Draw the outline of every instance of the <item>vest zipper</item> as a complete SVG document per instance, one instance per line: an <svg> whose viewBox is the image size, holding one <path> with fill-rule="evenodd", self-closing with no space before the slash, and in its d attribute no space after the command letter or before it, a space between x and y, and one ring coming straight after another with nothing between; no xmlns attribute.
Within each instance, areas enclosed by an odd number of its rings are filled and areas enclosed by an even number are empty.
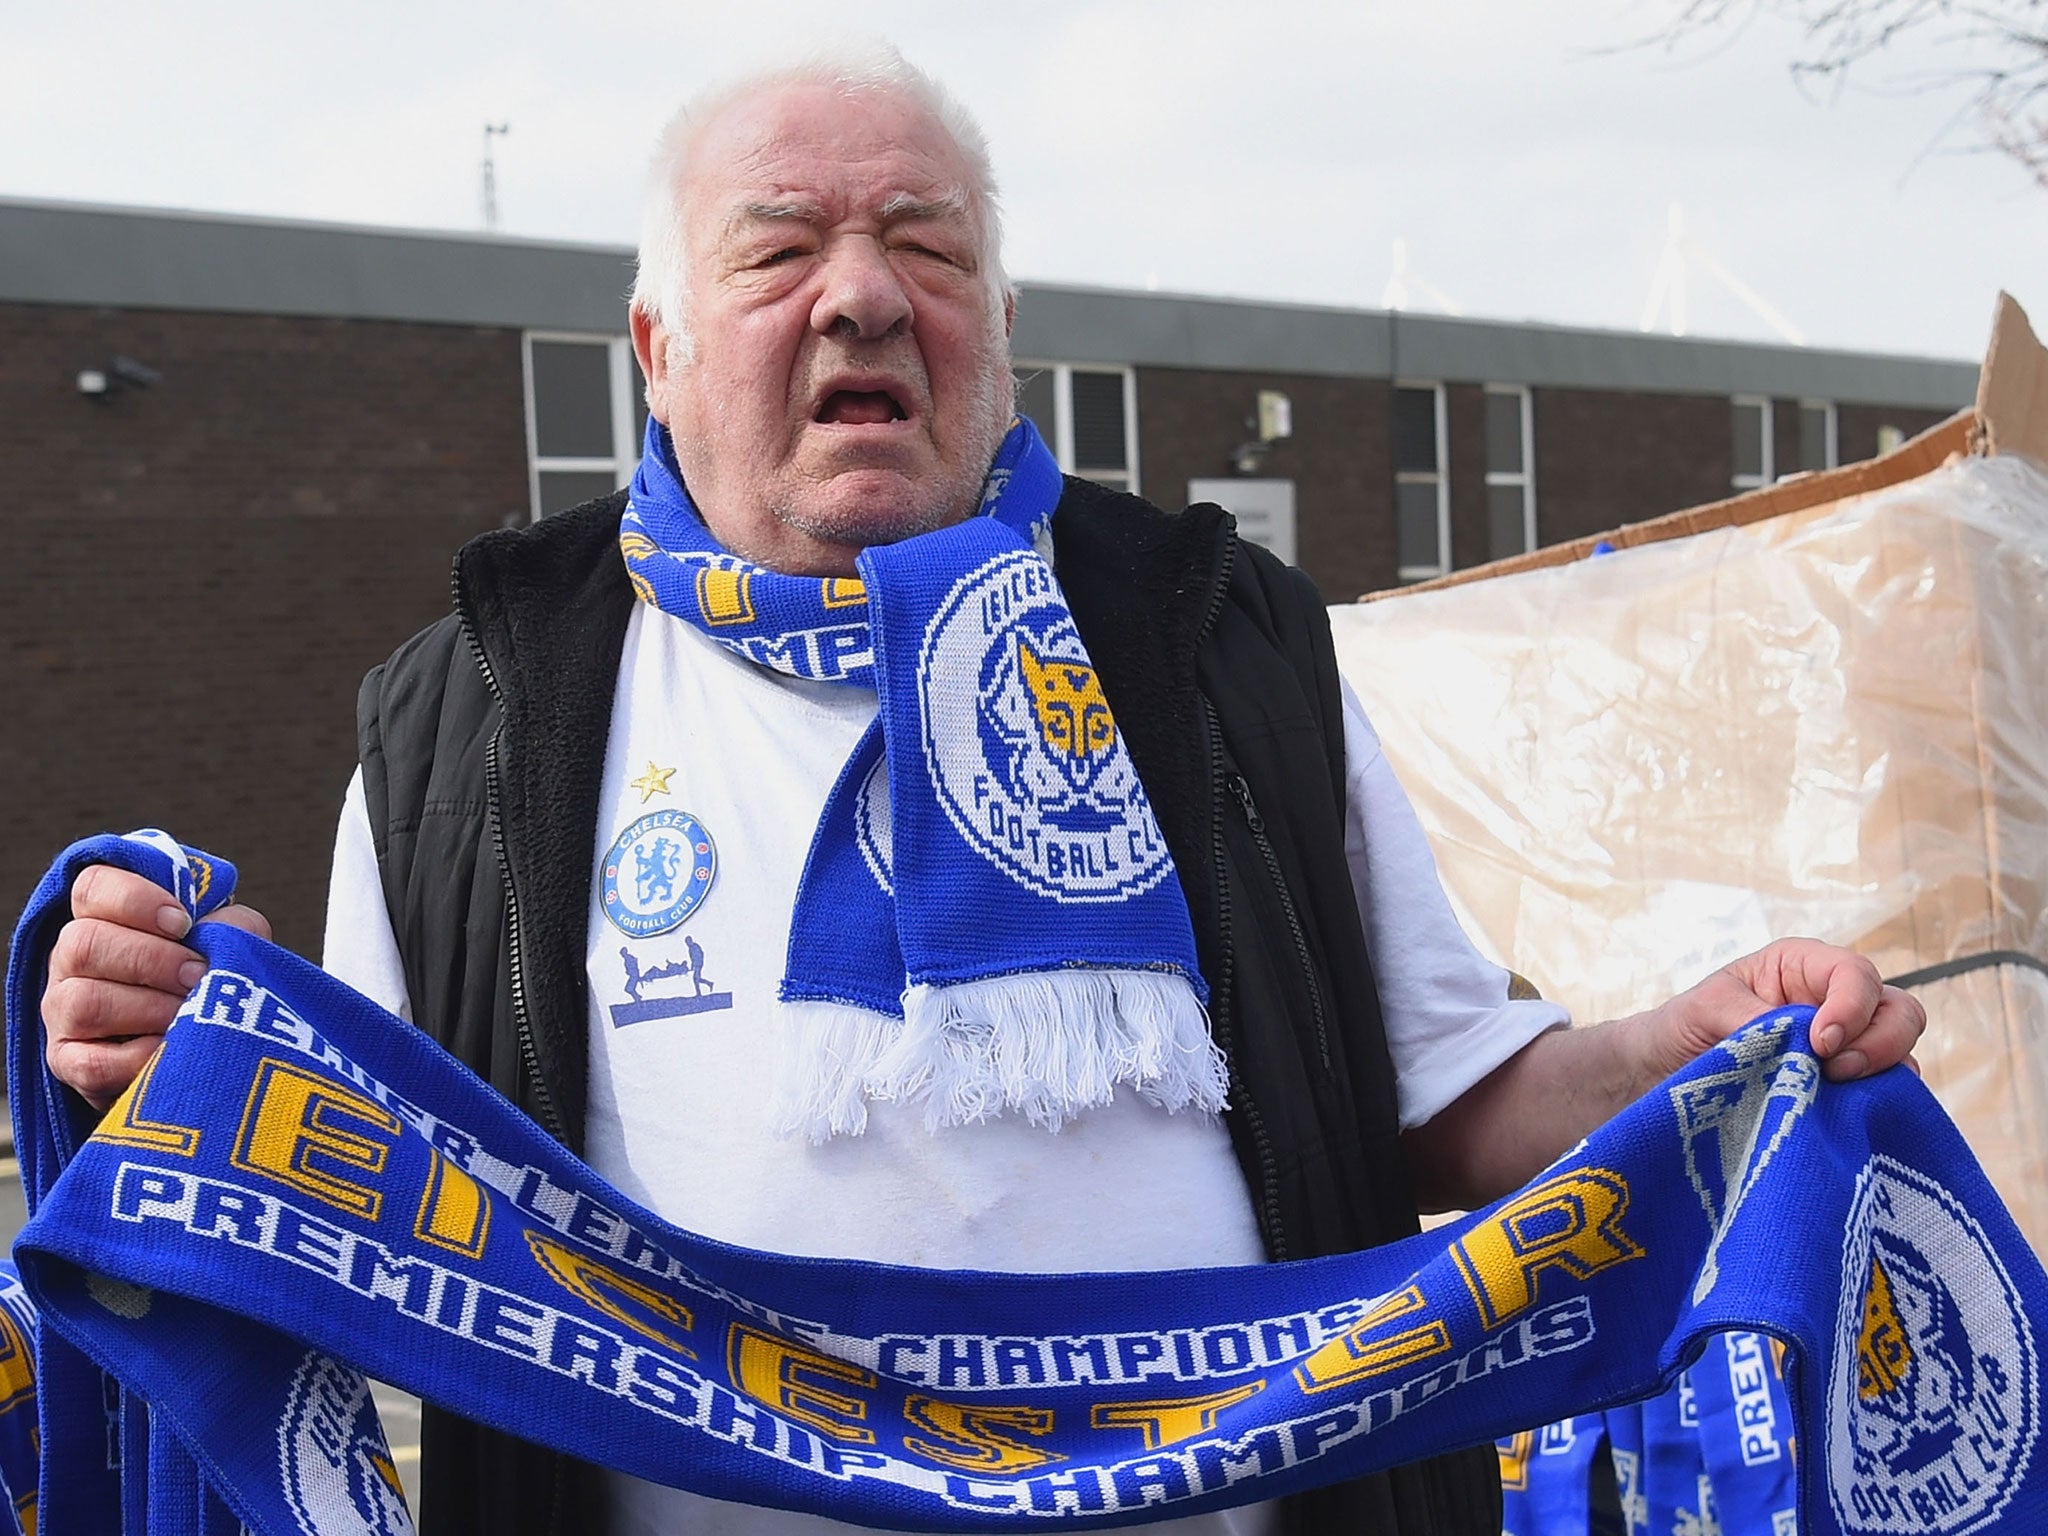
<svg viewBox="0 0 2048 1536"><path fill-rule="evenodd" d="M1230 1108L1241 1118L1252 1142L1259 1173L1256 1214L1272 1260L1278 1262L1289 1258L1281 1217L1278 1166L1262 1113L1246 1087L1233 1048L1235 1030L1231 1010L1234 975L1234 957L1228 863L1224 846L1221 796L1212 805L1210 839L1216 892L1220 975L1211 977L1210 1017L1226 1061ZM1235 558L1235 537L1227 537L1205 617L1194 638L1196 650L1207 639L1219 617ZM1211 785L1222 785L1226 776L1220 724L1213 701L1202 695L1209 751Z"/></svg>
<svg viewBox="0 0 2048 1536"><path fill-rule="evenodd" d="M1334 1077L1329 1048L1325 1008L1306 937L1274 851L1266 835L1264 822L1256 806L1248 781L1240 773L1232 773L1226 782L1238 803L1268 871L1273 887L1279 896L1283 912L1308 991L1320 1061L1326 1076Z"/></svg>
<svg viewBox="0 0 2048 1536"><path fill-rule="evenodd" d="M455 606L473 661L500 709L500 720L486 748L485 768L487 807L492 843L506 904L508 960L513 1021L523 1066L533 1087L542 1124L557 1141L566 1142L565 1131L540 1068L538 1049L529 1014L523 976L522 927L503 834L500 801L500 743L505 723L505 698L477 632L457 566L450 574Z"/></svg>

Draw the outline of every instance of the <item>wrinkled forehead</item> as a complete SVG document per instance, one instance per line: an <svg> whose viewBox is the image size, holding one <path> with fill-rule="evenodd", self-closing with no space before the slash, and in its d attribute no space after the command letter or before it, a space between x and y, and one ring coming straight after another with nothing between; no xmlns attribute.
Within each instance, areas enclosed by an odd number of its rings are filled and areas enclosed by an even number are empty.
<svg viewBox="0 0 2048 1536"><path fill-rule="evenodd" d="M956 208L970 221L977 215L975 178L964 154L939 119L916 99L887 88L850 89L811 83L784 83L753 92L723 106L699 132L683 171L685 200L696 235L714 235L746 207L779 204L817 207L830 218L862 214L882 216L904 207Z"/></svg>

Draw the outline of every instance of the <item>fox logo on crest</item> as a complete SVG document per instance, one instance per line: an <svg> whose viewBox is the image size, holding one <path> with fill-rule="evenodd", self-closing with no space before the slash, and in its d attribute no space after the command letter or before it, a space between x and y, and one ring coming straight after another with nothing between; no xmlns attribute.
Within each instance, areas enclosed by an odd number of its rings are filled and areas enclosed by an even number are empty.
<svg viewBox="0 0 2048 1536"><path fill-rule="evenodd" d="M1110 706L1070 619L1064 616L1037 634L1020 627L988 650L978 691L980 732L988 758L1011 793L1028 802L1058 832L1086 834L1122 824L1129 807L1144 797L1129 757L1121 751Z"/></svg>
<svg viewBox="0 0 2048 1536"><path fill-rule="evenodd" d="M1025 638L1019 636L1017 655L1021 675L1030 695L1044 741L1070 775L1077 778L1109 754L1116 742L1114 721L1094 667L1062 660L1043 661Z"/></svg>
<svg viewBox="0 0 2048 1536"><path fill-rule="evenodd" d="M1022 885L1057 901L1118 901L1152 888L1172 868L1165 843L1131 759L1123 748L1106 693L1062 598L1050 567L1041 557L1021 551L997 556L958 582L926 629L919 679L929 769L947 815L969 844Z"/></svg>
<svg viewBox="0 0 2048 1536"><path fill-rule="evenodd" d="M1870 1411L1858 1418L1858 1438L1862 1459L1879 1462L1892 1474L1917 1472L1948 1451L1959 1434L1976 1386L1970 1343L1956 1301L1923 1255L1901 1237L1880 1233L1873 1246L1856 1354L1858 1401Z"/></svg>

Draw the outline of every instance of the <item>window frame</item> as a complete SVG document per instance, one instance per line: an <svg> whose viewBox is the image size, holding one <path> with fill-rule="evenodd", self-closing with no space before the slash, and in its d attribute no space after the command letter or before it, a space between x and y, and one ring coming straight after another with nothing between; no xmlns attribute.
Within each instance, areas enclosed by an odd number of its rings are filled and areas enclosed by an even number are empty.
<svg viewBox="0 0 2048 1536"><path fill-rule="evenodd" d="M1532 391L1528 385L1489 383L1484 386L1484 395L1514 396L1519 398L1522 469L1518 472L1495 471L1489 466L1483 476L1487 488L1519 486L1523 492L1523 549L1515 553L1529 553L1537 548L1537 530ZM1491 510L1489 498L1488 515L1489 559L1512 558L1493 554L1490 547Z"/></svg>
<svg viewBox="0 0 2048 1536"><path fill-rule="evenodd" d="M1047 446L1052 450L1062 472L1141 496L1135 367L1128 365L1088 362L1059 362L1018 357L1009 363L1012 374L1051 373L1053 380L1054 429ZM1099 469L1082 470L1074 464L1073 433L1072 376L1075 371L1121 375L1126 467L1122 472Z"/></svg>
<svg viewBox="0 0 2048 1536"><path fill-rule="evenodd" d="M1817 472L1824 472L1840 467L1838 410L1836 401L1814 398L1801 398L1797 405L1802 414L1809 410L1824 411L1824 461ZM1803 463L1800 470L1805 471L1807 467Z"/></svg>
<svg viewBox="0 0 2048 1536"><path fill-rule="evenodd" d="M629 482L638 461L640 446L635 434L637 414L634 397L635 362L629 335L551 330L522 331L521 350L530 522L538 522L547 514L541 503L541 475L545 472L610 473L616 485ZM611 457L539 455L534 381L533 343L599 345L607 347L607 376L613 452Z"/></svg>
<svg viewBox="0 0 2048 1536"><path fill-rule="evenodd" d="M1432 579L1449 573L1452 568L1446 388L1442 381L1398 378L1392 382L1392 390L1430 390L1434 398L1434 428L1436 468L1433 472L1395 470L1394 477L1396 489L1395 512L1396 579L1403 583ZM1400 516L1398 487L1405 484L1431 484L1436 487L1439 564L1433 566L1399 565ZM1389 430L1391 435L1393 400L1390 396Z"/></svg>
<svg viewBox="0 0 2048 1536"><path fill-rule="evenodd" d="M1760 474L1752 475L1732 470L1730 485L1739 492L1768 487L1776 482L1773 401L1769 395L1737 394L1730 397L1731 461L1733 457L1733 410L1756 406L1760 411Z"/></svg>

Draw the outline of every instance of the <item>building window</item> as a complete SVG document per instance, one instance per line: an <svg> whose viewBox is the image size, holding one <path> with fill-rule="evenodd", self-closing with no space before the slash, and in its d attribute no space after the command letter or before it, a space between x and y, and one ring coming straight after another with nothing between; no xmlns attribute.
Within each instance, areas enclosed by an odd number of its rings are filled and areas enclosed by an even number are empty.
<svg viewBox="0 0 2048 1536"><path fill-rule="evenodd" d="M1837 412L1832 401L1802 400L1800 404L1800 470L1808 473L1838 468Z"/></svg>
<svg viewBox="0 0 2048 1536"><path fill-rule="evenodd" d="M1450 537L1446 453L1445 395L1441 384L1398 384L1393 392L1393 448L1398 579L1412 581L1443 575L1450 567Z"/></svg>
<svg viewBox="0 0 2048 1536"><path fill-rule="evenodd" d="M1139 491L1134 370L1043 362L1016 364L1016 405L1019 413L1030 418L1057 458L1062 470L1136 495Z"/></svg>
<svg viewBox="0 0 2048 1536"><path fill-rule="evenodd" d="M1774 481L1772 406L1769 397L1735 396L1732 401L1734 464L1732 486L1740 491L1770 485Z"/></svg>
<svg viewBox="0 0 2048 1536"><path fill-rule="evenodd" d="M1485 431L1489 558L1496 560L1527 552L1536 545L1531 391L1521 386L1487 385L1485 393Z"/></svg>
<svg viewBox="0 0 2048 1536"><path fill-rule="evenodd" d="M523 341L531 509L535 519L610 493L629 481L637 462L646 415L645 391L628 338L529 331Z"/></svg>

